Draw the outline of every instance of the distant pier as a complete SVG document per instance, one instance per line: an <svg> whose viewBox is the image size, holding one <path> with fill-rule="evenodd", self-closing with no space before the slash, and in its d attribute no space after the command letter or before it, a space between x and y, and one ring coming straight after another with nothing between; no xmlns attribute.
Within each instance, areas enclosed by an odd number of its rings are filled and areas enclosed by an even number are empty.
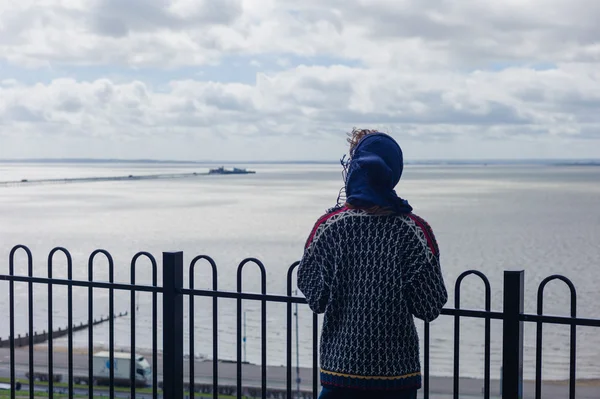
<svg viewBox="0 0 600 399"><path fill-rule="evenodd" d="M155 174L149 175L136 175L118 176L96 177L67 178L53 179L25 179L14 181L0 181L0 187L24 186L38 184L61 184L72 183L95 182L118 181L150 180L161 179L167 179L190 178L209 175L209 173L192 172L192 173Z"/></svg>
<svg viewBox="0 0 600 399"><path fill-rule="evenodd" d="M10 181L0 181L0 187L7 187L24 186L46 184L60 184L73 183L96 182L119 181L157 180L158 179L174 179L191 178L212 175L229 175L254 174L257 172L238 168L234 168L230 170L221 167L216 169L211 169L207 172L169 173L171 174L131 175L116 176L96 177L64 178L42 179L30 179L24 178L20 180Z"/></svg>

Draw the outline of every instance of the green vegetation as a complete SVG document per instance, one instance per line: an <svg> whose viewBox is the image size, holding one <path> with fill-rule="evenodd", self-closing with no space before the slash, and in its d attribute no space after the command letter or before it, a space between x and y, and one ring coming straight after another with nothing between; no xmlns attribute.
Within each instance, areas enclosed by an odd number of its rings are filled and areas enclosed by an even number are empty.
<svg viewBox="0 0 600 399"><path fill-rule="evenodd" d="M29 393L25 391L17 391L15 398L18 399L29 399ZM48 398L49 394L44 392L34 392L34 399L43 398ZM10 398L10 391L0 391L0 398ZM69 397L68 395L55 393L53 398L60 399L65 399ZM74 395L73 398L86 398L88 395ZM99 397L94 397L94 399L102 399Z"/></svg>
<svg viewBox="0 0 600 399"><path fill-rule="evenodd" d="M153 392L152 388L136 388L136 393L151 393ZM120 392L129 393L131 390L127 387L115 387L114 390L116 392ZM55 388L68 388L68 383L62 382L55 382L54 385ZM108 391L110 387L106 386L95 386L93 390L104 391ZM36 381L34 385L38 386L46 387L50 384L48 382L40 381ZM87 389L87 385L79 384L74 384L75 388L83 389ZM5 383L10 384L10 378L0 378L0 383ZM17 379L17 382L20 382L22 384L27 384L30 382L26 379ZM158 392L162 391L159 387Z"/></svg>
<svg viewBox="0 0 600 399"><path fill-rule="evenodd" d="M16 399L29 399L29 391L21 389L23 390L16 392ZM47 398L49 395L45 392L34 392L34 399L41 398ZM109 389L108 386L95 386L94 391L106 393ZM115 387L114 392L130 393L130 388L122 387ZM152 393L152 388L136 388L136 393ZM0 399L10 398L10 391L0 390ZM212 398L212 394L196 393L195 398ZM68 388L68 384L61 382L59 383L54 383L54 388ZM60 399L64 399L68 398L68 394L61 394L55 393L53 398ZM219 395L219 399L235 399L237 396L227 395ZM49 382L35 382L35 386L42 387L47 387ZM5 383L10 384L10 379L0 377L0 383ZM23 385L30 383L25 379L16 379ZM78 389L87 389L86 385L74 385L74 387ZM73 398L87 398L87 395L74 395ZM94 397L94 399L106 399L106 395L101 397Z"/></svg>
<svg viewBox="0 0 600 399"><path fill-rule="evenodd" d="M28 391L17 391L15 398L18 399L30 399ZM45 392L35 392L33 399L45 399L49 397L49 394ZM0 393L0 399L10 398L10 391L6 391L2 390ZM61 394L55 393L53 397L56 399L67 399L70 397L66 394ZM212 394L206 394L196 393L195 398L212 398ZM231 399L235 398L234 396L224 395L220 395L218 399ZM88 398L88 395L74 395L73 398ZM94 399L106 399L106 396L94 396Z"/></svg>

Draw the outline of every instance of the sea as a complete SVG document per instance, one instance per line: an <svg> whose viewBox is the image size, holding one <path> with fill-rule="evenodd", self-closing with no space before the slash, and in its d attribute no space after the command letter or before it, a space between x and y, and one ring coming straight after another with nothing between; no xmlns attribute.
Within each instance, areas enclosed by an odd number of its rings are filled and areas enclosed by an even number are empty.
<svg viewBox="0 0 600 399"><path fill-rule="evenodd" d="M295 164L248 164L224 165L251 168L257 174L196 176L187 178L69 183L0 185L0 274L8 274L9 253L16 244L26 245L33 252L34 276L48 276L48 252L59 245L72 253L74 279L88 280L88 256L98 248L108 250L114 258L114 282L130 283L132 256L146 250L159 260L158 281L160 285L162 252L183 251L185 261L184 280L188 286L190 261L197 255L210 255L218 265L218 289L236 291L238 264L248 257L260 259L266 268L266 292L286 295L288 267L302 256L303 246L315 221L336 202L342 179L340 164L299 163ZM439 242L443 274L449 293L448 309L455 306L455 281L465 270L479 270L489 278L493 311L502 309L504 270L525 270L525 312L537 313L537 288L544 278L557 273L571 279L577 291L576 316L600 319L600 166L543 163L483 164L433 164L406 164L402 180L396 189L432 227ZM205 172L214 165L177 163L0 162L0 181L9 181ZM569 326L543 325L543 379L562 380L569 378ZM479 319L460 318L460 376L482 378L484 366L484 321ZM431 375L452 376L454 353L454 317L442 315L431 324ZM577 327L577 378L600 379L600 329ZM286 305L269 302L267 306L267 363L283 366L286 356ZM261 363L261 314L259 301L243 301L243 361ZM194 333L195 357L212 358L212 299L195 298ZM312 365L312 312L302 304L293 319L294 364ZM219 358L236 360L236 300L219 299ZM146 353L152 350L152 296L146 292L136 294L136 351ZM566 284L556 280L546 287L543 298L544 314L569 316L571 308L570 293ZM459 307L478 310L484 308L485 289L482 281L473 275L462 282ZM34 331L42 331L48 328L48 287L36 284L33 291ZM525 323L524 376L532 380L535 375L536 324ZM15 331L23 336L28 330L26 283L16 283ZM54 328L67 326L66 288L53 286L53 316ZM492 320L491 363L492 378L500 377L502 324ZM115 320L115 347L127 350L130 340L130 315ZM243 292L262 292L259 268L248 263L243 272ZM87 322L87 288L74 288L74 323ZM209 264L200 261L193 275L195 288L210 289L213 281ZM94 318L108 315L108 291L97 288L94 292ZM151 285L153 268L144 257L136 264L136 282ZM94 264L93 278L101 282L109 279L107 261L99 255ZM116 313L130 311L130 293L116 290L114 309ZM94 326L94 347L108 347L108 324ZM8 283L0 281L0 318L8 321ZM59 254L54 257L53 277L67 278L66 258ZM15 254L15 274L27 275L27 263L23 251ZM189 355L189 300L185 301L185 347ZM87 331L74 335L76 349L87 349ZM158 295L158 349L162 351L162 317ZM0 323L0 338L9 336L9 323ZM66 338L59 338L54 346L66 347ZM423 323L416 321L422 338Z"/></svg>

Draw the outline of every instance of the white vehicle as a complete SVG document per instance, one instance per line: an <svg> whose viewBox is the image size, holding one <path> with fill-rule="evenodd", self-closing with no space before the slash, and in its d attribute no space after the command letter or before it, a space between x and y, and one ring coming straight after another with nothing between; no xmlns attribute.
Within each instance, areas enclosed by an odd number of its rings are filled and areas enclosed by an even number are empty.
<svg viewBox="0 0 600 399"><path fill-rule="evenodd" d="M0 390L11 390L11 385L7 383L0 383ZM21 384L18 380L15 384L15 390L18 391L21 389Z"/></svg>
<svg viewBox="0 0 600 399"><path fill-rule="evenodd" d="M143 356L136 354L132 365L131 353L114 352L114 381L115 385L130 385L131 369L134 369L135 380L136 386L147 386L151 384L152 380L152 370L149 363ZM95 384L108 384L110 380L110 370L111 368L110 355L108 351L94 353L93 360L93 375Z"/></svg>

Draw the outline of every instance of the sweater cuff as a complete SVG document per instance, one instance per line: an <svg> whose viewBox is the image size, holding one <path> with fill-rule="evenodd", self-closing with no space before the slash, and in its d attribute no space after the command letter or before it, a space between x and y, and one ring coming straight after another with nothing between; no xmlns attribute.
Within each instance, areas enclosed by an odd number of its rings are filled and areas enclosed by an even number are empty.
<svg viewBox="0 0 600 399"><path fill-rule="evenodd" d="M321 381L321 385L325 386L352 389L361 390L380 390L387 391L417 389L421 388L421 373L419 372L398 376L363 376L338 373L322 369L320 373Z"/></svg>

